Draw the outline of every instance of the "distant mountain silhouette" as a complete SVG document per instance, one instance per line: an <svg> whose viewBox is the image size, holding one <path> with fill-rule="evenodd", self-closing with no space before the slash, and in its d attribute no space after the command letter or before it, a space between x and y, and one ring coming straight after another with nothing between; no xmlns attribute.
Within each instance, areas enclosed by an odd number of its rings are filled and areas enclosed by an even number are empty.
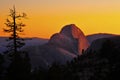
<svg viewBox="0 0 120 80"><path fill-rule="evenodd" d="M110 40L113 44L114 42L114 46L116 46L116 48L120 49L120 36L114 36L112 37L102 38L94 40L91 44L91 46L87 49L90 50L99 52L102 46L105 41Z"/></svg>
<svg viewBox="0 0 120 80"><path fill-rule="evenodd" d="M95 34L87 35L86 37L90 44L95 40L103 38L107 38L116 36L118 36L114 34L102 33L97 33Z"/></svg>
<svg viewBox="0 0 120 80"><path fill-rule="evenodd" d="M25 48L29 46L35 46L42 45L48 42L48 39L36 38L37 37L33 38L24 38L25 46L22 48ZM0 53L4 52L4 50L5 52L7 48L6 47L6 46L8 43L7 39L8 41L8 37L0 37Z"/></svg>

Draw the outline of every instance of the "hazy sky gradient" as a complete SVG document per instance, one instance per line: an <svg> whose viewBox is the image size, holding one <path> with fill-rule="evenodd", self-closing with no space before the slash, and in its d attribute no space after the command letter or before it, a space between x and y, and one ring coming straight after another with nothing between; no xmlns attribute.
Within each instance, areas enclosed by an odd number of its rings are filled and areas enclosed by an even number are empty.
<svg viewBox="0 0 120 80"><path fill-rule="evenodd" d="M25 34L24 36L33 37L39 37L48 38L54 33L58 32L64 25L73 23L77 25L87 36L87 34L100 33L107 33L120 34L120 0L0 0L0 35L4 36L6 34L2 32L2 28L5 26L4 23L6 18L9 13L9 8L12 8L14 4L16 7L18 12L24 12L28 14L28 19L24 21L26 23Z"/></svg>

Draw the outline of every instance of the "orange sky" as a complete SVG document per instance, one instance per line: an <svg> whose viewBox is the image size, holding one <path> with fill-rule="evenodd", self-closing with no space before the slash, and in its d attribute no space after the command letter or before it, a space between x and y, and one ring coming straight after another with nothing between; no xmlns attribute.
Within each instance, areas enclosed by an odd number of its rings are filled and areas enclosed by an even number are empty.
<svg viewBox="0 0 120 80"><path fill-rule="evenodd" d="M0 36L3 36L7 34L2 32L2 28L5 27L4 23L6 18L9 13L9 8L12 8L14 4L16 7L18 12L23 12L27 13L28 17L28 19L24 21L23 22L27 25L25 29L24 36L27 37L35 37L48 38L53 34L60 31L60 30L64 25L69 24L76 24L86 35L96 33L107 33L120 34L120 0L0 0Z"/></svg>

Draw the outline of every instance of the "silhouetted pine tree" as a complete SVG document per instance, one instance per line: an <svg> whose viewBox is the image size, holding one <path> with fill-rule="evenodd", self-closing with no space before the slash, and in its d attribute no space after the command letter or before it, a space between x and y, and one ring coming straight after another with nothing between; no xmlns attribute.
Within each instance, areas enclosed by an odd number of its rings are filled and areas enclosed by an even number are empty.
<svg viewBox="0 0 120 80"><path fill-rule="evenodd" d="M26 18L26 14L24 12L21 16L21 14L17 14L15 7L14 5L13 9L10 9L9 19L8 17L6 20L6 24L5 22L6 28L4 28L4 32L9 33L10 33L10 35L9 40L8 38L9 43L7 47L8 47L8 51L7 51L10 55L15 54L17 54L18 49L22 47L24 44L25 43L21 41L23 41L23 39L19 37L19 33L23 32L23 30L24 32L23 27L25 27L25 23L24 25L21 21L22 18Z"/></svg>
<svg viewBox="0 0 120 80"><path fill-rule="evenodd" d="M26 25L22 23L21 20L21 19L26 17L26 15L24 12L21 16L21 14L17 14L15 7L12 8L14 9L10 9L9 19L6 19L6 28L3 30L6 32L11 34L11 35L8 40L9 42L8 47L7 45L8 49L6 52L8 55L11 62L8 68L7 72L6 77L5 79L10 80L22 80L30 78L28 77L30 74L31 69L30 60L28 55L29 54L19 50L21 47L25 45L26 44L22 41L24 41L23 39L19 37L19 33L23 32L23 29L22 28Z"/></svg>

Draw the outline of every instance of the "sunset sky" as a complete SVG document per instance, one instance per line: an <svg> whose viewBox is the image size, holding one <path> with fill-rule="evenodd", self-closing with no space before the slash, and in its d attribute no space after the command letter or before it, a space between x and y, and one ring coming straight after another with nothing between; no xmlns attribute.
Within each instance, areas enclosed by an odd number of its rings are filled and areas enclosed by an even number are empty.
<svg viewBox="0 0 120 80"><path fill-rule="evenodd" d="M23 12L27 13L28 17L29 18L23 21L27 26L23 29L26 31L22 34L24 34L24 37L33 37L48 38L53 34L59 32L62 27L68 24L76 24L85 34L85 35L97 33L107 33L120 34L120 0L0 0L0 36L5 36L6 34L7 33L3 33L3 27L5 27L4 22L5 24L5 18L6 20L8 13L9 15L9 8L12 8L14 4L16 7L17 12Z"/></svg>

